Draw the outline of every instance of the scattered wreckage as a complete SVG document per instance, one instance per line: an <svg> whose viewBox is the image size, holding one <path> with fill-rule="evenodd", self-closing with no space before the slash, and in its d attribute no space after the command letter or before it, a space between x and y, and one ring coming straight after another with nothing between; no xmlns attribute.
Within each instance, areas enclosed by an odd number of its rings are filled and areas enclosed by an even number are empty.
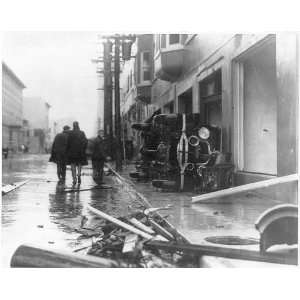
<svg viewBox="0 0 300 300"><path fill-rule="evenodd" d="M203 257L217 257L249 261L293 265L298 265L297 248L293 248L286 252L267 251L270 247L278 243L297 244L298 238L298 206L290 204L286 205L280 205L268 210L260 216L255 225L261 236L259 243L260 251L230 247L224 247L207 244L198 245L190 243L157 212L171 207L151 208L145 208L124 217L115 218L91 206L86 207L90 212L95 215L100 224L93 229L84 227L87 221L87 216L82 216L81 228L77 230L88 240L87 244L74 250L72 254L55 250L44 249L29 245L22 245L16 251L11 260L11 267L97 267L156 268L203 267ZM278 230L283 233L278 235Z"/></svg>
<svg viewBox="0 0 300 300"><path fill-rule="evenodd" d="M137 123L132 125L133 129L139 131L143 140L143 144L140 150L141 160L136 162L136 171L130 174L131 177L139 180L151 180L154 187L170 190L192 190L203 193L227 188L232 185L233 171L233 166L230 162L231 154L222 152L222 135L221 128L201 123L200 114L194 113L192 114L162 114L154 115L143 123Z"/></svg>

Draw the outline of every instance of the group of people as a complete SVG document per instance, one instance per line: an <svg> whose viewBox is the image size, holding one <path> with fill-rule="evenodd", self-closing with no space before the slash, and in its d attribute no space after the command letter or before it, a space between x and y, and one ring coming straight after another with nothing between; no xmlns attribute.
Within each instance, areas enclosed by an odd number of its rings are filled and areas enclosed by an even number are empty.
<svg viewBox="0 0 300 300"><path fill-rule="evenodd" d="M75 121L73 124L73 129L66 125L61 133L57 134L53 142L51 154L49 161L57 164L57 174L60 184L66 181L66 166L71 164L71 168L73 183L72 185L81 184L81 167L88 164L87 157L87 152L88 140L85 135L84 131L80 130L79 123ZM92 145L89 154L91 155L93 171L93 178L97 184L101 184L103 177L103 168L106 157L103 136L103 132L99 130L97 137L91 141Z"/></svg>

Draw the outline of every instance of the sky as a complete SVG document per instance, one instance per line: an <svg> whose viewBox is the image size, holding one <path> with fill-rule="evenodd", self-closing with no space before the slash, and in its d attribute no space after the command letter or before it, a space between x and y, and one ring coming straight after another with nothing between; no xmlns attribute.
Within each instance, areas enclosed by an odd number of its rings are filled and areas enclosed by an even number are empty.
<svg viewBox="0 0 300 300"><path fill-rule="evenodd" d="M101 85L96 73L96 65L91 62L91 59L96 58L99 54L100 45L97 41L97 32L62 32L7 32L3 34L2 54L2 58L6 63L21 80L25 84L26 88L23 93L24 96L32 96L41 97L51 105L50 114L50 122L63 118L71 118L79 122L81 129L85 131L86 135L90 137L96 135L97 110L101 109L99 105L101 102L102 93L96 90Z"/></svg>

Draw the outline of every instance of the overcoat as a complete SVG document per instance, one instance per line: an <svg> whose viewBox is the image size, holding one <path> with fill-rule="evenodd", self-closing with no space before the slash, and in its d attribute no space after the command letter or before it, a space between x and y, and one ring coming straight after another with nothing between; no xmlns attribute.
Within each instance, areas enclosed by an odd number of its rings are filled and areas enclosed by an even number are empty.
<svg viewBox="0 0 300 300"><path fill-rule="evenodd" d="M50 162L59 163L66 163L67 157L67 150L68 138L68 134L67 132L63 132L56 135L52 146L51 155L49 160Z"/></svg>
<svg viewBox="0 0 300 300"><path fill-rule="evenodd" d="M86 165L88 164L86 155L87 139L84 132L80 130L74 129L73 130L69 132L67 148L67 164L73 164L73 163L77 164Z"/></svg>

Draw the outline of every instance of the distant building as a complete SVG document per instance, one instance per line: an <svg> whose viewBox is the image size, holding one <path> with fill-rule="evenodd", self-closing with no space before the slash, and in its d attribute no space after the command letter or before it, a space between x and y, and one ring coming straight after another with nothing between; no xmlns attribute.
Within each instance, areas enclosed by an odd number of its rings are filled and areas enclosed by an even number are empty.
<svg viewBox="0 0 300 300"><path fill-rule="evenodd" d="M2 148L6 147L10 148L14 152L19 151L22 143L22 134L21 130L23 123L22 109L23 95L23 90L25 86L22 82L8 66L2 61Z"/></svg>
<svg viewBox="0 0 300 300"><path fill-rule="evenodd" d="M24 97L23 106L23 115L24 119L28 121L29 133L29 145L27 145L30 153L43 153L47 152L50 147L50 141L49 118L49 110L51 106L45 101L39 97Z"/></svg>

